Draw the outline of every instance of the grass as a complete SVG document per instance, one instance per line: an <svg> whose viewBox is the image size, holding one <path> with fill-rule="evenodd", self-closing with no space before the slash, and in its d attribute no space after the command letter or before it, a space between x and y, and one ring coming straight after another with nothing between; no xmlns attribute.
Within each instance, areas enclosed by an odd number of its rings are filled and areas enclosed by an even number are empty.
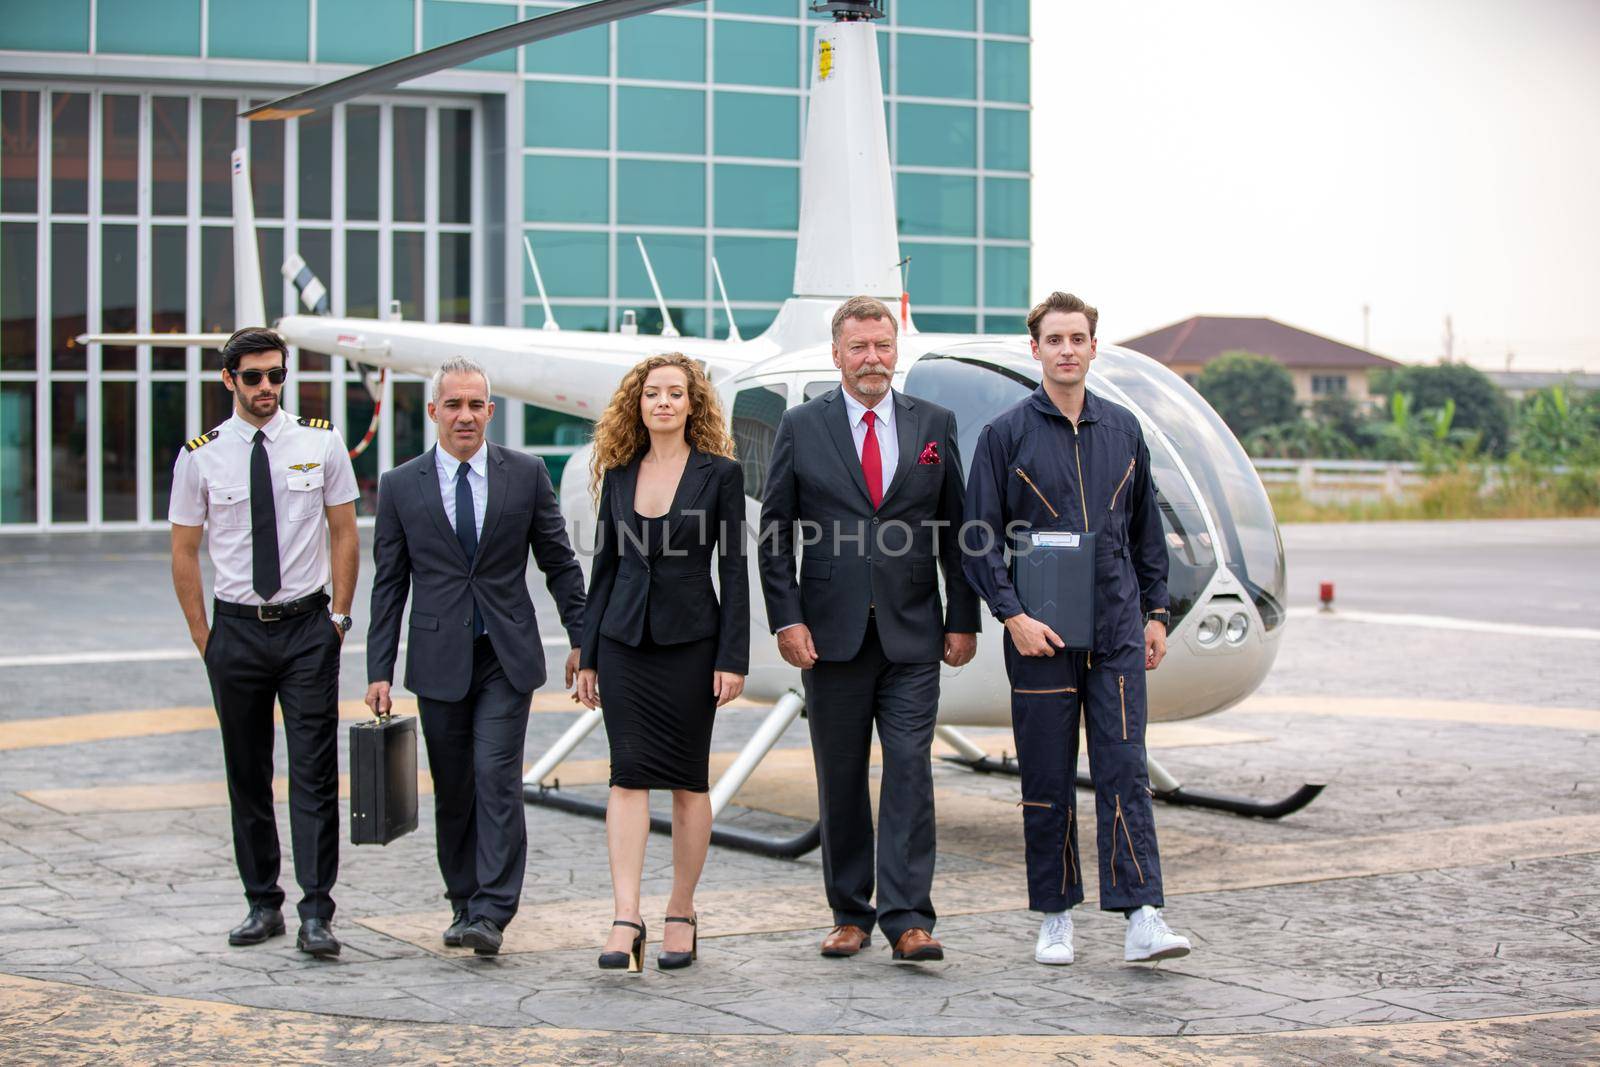
<svg viewBox="0 0 1600 1067"><path fill-rule="evenodd" d="M1326 501L1307 500L1296 485L1269 486L1269 494L1279 523L1422 520L1513 519L1600 517L1600 477L1596 471L1579 469L1559 473L1513 463L1502 469L1494 484L1487 484L1483 470L1465 465L1434 474L1420 486L1395 499L1387 497Z"/></svg>

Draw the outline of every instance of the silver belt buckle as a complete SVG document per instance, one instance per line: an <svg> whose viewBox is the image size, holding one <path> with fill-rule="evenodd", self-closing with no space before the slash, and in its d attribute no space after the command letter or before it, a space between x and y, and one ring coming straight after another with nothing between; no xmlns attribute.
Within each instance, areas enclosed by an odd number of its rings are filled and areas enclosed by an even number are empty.
<svg viewBox="0 0 1600 1067"><path fill-rule="evenodd" d="M262 604L257 606L256 613L259 621L267 623L281 621L283 617L282 613L283 605ZM268 614L270 608L272 613Z"/></svg>

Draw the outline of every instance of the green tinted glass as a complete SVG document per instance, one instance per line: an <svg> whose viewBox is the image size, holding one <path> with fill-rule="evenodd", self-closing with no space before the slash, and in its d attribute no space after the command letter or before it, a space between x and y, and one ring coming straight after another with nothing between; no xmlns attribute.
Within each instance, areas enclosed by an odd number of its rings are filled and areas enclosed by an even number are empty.
<svg viewBox="0 0 1600 1067"><path fill-rule="evenodd" d="M1007 307L1019 309L1028 307L1030 253L1027 248L989 246L984 249L984 271L985 303L990 307Z"/></svg>
<svg viewBox="0 0 1600 1067"><path fill-rule="evenodd" d="M6 0L0 3L0 50L30 50L76 52L88 51L90 0L53 0L48 5L20 0ZM48 15L41 10L48 6Z"/></svg>
<svg viewBox="0 0 1600 1067"><path fill-rule="evenodd" d="M908 279L913 309L919 306L943 305L972 306L976 300L976 251L969 245L926 244L909 242L902 245L902 253L911 256Z"/></svg>
<svg viewBox="0 0 1600 1067"><path fill-rule="evenodd" d="M414 0L317 0L317 57L319 61L371 65L402 57L414 51Z"/></svg>
<svg viewBox="0 0 1600 1067"><path fill-rule="evenodd" d="M255 0L208 0L208 54L213 57L232 58L251 58L304 61L308 58L309 14L308 0L284 0L267 5Z"/></svg>
<svg viewBox="0 0 1600 1067"><path fill-rule="evenodd" d="M715 77L717 82L783 87L799 85L800 64L798 27L723 20L714 25L715 57Z"/></svg>
<svg viewBox="0 0 1600 1067"><path fill-rule="evenodd" d="M729 299L733 302L782 300L792 296L796 241L789 238L719 237L715 241L714 252L728 288ZM736 317L743 331L748 326L743 312L736 310Z"/></svg>
<svg viewBox="0 0 1600 1067"><path fill-rule="evenodd" d="M1029 45L1019 43L987 40L984 44L985 55L984 95L986 99L1025 104L1029 98Z"/></svg>
<svg viewBox="0 0 1600 1067"><path fill-rule="evenodd" d="M894 16L899 25L956 30L976 30L976 17L974 0L915 0L915 2L895 4Z"/></svg>
<svg viewBox="0 0 1600 1067"><path fill-rule="evenodd" d="M1009 34L1024 36L1029 33L1029 0L983 0L984 10L984 28L986 32Z"/></svg>
<svg viewBox="0 0 1600 1067"><path fill-rule="evenodd" d="M976 109L935 105L899 104L898 140L899 148L897 163L906 165L972 168L976 166Z"/></svg>
<svg viewBox="0 0 1600 1067"><path fill-rule="evenodd" d="M610 25L600 25L524 46L524 70L529 73L574 74L604 77L610 73ZM542 6L526 8L527 17L539 17L555 9Z"/></svg>
<svg viewBox="0 0 1600 1067"><path fill-rule="evenodd" d="M704 299L707 264L704 238L690 235L664 234L643 234L642 239L664 296L666 300ZM624 232L618 234L615 252L617 265L617 298L623 300L654 304L654 297L634 233ZM684 323L675 316L676 323L681 329Z"/></svg>
<svg viewBox="0 0 1600 1067"><path fill-rule="evenodd" d="M430 48L472 36L518 20L518 10L513 5L459 2L455 0L423 0L423 48ZM507 50L463 64L460 69L514 72L516 68L514 51Z"/></svg>
<svg viewBox="0 0 1600 1067"><path fill-rule="evenodd" d="M984 109L985 135L984 165L990 169L1020 171L1028 171L1030 163L1029 142L1029 112L1005 109Z"/></svg>
<svg viewBox="0 0 1600 1067"><path fill-rule="evenodd" d="M697 91L623 86L618 88L618 148L624 151L699 154L705 152L705 93Z"/></svg>
<svg viewBox="0 0 1600 1067"><path fill-rule="evenodd" d="M670 225L697 227L705 225L705 166L698 164L624 159L618 162L618 201L617 222L625 224Z"/></svg>
<svg viewBox="0 0 1600 1067"><path fill-rule="evenodd" d="M653 15L624 19L617 23L618 45L618 73L621 77L698 82L705 79L705 40L706 24L704 20L667 15Z"/></svg>
<svg viewBox="0 0 1600 1067"><path fill-rule="evenodd" d="M533 81L525 82L525 144L531 147L606 149L608 137L609 90L602 85Z"/></svg>
<svg viewBox="0 0 1600 1067"><path fill-rule="evenodd" d="M799 188L799 169L792 167L750 166L720 164L715 167L715 225L728 228L792 230L798 228Z"/></svg>
<svg viewBox="0 0 1600 1067"><path fill-rule="evenodd" d="M994 238L1026 240L1029 235L1029 182L1021 179L986 178L984 184L984 236Z"/></svg>
<svg viewBox="0 0 1600 1067"><path fill-rule="evenodd" d="M976 97L976 52L974 39L902 33L898 38L898 91L901 95L968 99Z"/></svg>
<svg viewBox="0 0 1600 1067"><path fill-rule="evenodd" d="M898 207L901 234L952 236L971 236L976 234L976 179L969 177L950 175L901 173L898 182Z"/></svg>
<svg viewBox="0 0 1600 1067"><path fill-rule="evenodd" d="M799 101L792 96L723 92L714 93L715 151L718 155L787 159L797 159L799 152Z"/></svg>
<svg viewBox="0 0 1600 1067"><path fill-rule="evenodd" d="M552 299L562 297L606 298L609 287L609 237L603 233L581 233L533 230L529 229L527 235L534 249L548 293ZM524 296L537 297L537 287L524 257ZM558 312L558 322L567 325Z"/></svg>
<svg viewBox="0 0 1600 1067"><path fill-rule="evenodd" d="M602 223L608 221L608 168L606 159L577 158L533 155L525 157L524 216L527 221Z"/></svg>
<svg viewBox="0 0 1600 1067"><path fill-rule="evenodd" d="M136 54L199 56L200 50L201 0L107 0L97 5L96 47L98 52Z"/></svg>

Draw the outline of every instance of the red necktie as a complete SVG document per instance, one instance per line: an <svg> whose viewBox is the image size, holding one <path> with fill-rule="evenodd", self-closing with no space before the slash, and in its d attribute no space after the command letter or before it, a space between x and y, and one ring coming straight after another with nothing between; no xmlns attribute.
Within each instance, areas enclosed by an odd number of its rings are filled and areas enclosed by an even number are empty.
<svg viewBox="0 0 1600 1067"><path fill-rule="evenodd" d="M869 409L864 415L866 429L861 458L861 462L869 496L875 509L882 503L882 461L875 429L875 413Z"/></svg>

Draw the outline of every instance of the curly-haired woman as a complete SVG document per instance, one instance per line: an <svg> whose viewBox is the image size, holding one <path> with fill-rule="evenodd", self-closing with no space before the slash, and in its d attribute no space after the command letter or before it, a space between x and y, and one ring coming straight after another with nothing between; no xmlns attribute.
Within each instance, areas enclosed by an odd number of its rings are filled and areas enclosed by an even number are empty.
<svg viewBox="0 0 1600 1067"><path fill-rule="evenodd" d="M748 663L749 625L742 475L715 391L699 365L680 353L649 356L628 372L596 425L590 491L598 494L598 535L587 605L576 696L589 709L602 703L611 756L607 830L616 919L599 966L638 971L646 932L640 912L640 880L650 826L649 789L672 789L674 877L658 964L665 969L687 966L695 959L698 935L692 898L706 858L712 818L708 794L708 756L715 709L741 694ZM712 590L711 571L714 552L721 598Z"/></svg>

